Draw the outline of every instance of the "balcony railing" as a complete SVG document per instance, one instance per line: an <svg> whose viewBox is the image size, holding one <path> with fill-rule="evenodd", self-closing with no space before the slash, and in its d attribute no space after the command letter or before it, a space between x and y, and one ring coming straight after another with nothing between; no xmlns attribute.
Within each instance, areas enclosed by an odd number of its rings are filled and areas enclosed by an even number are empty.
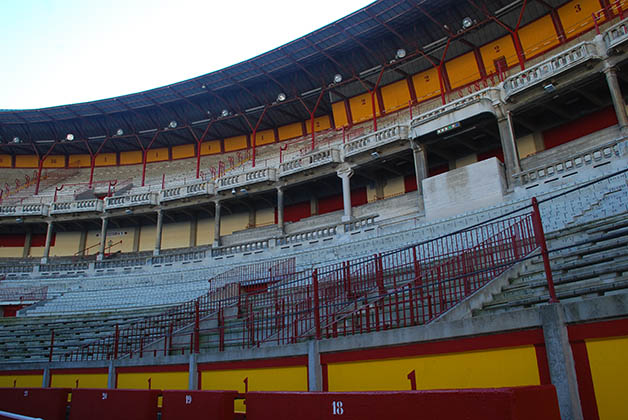
<svg viewBox="0 0 628 420"><path fill-rule="evenodd" d="M49 206L46 204L28 204L26 205L16 205L0 206L0 216L18 217L21 216L48 216Z"/></svg>
<svg viewBox="0 0 628 420"><path fill-rule="evenodd" d="M595 44L585 41L530 68L516 74L505 80L503 85L506 99L513 95L523 91L548 79L590 60L602 58L598 52Z"/></svg>
<svg viewBox="0 0 628 420"><path fill-rule="evenodd" d="M603 36L607 51L612 49L622 44L628 40L628 20L623 20L608 29Z"/></svg>
<svg viewBox="0 0 628 420"><path fill-rule="evenodd" d="M222 191L244 186L251 185L263 182L273 182L277 180L276 169L267 167L266 168L251 170L237 174L224 176L217 180L217 191Z"/></svg>
<svg viewBox="0 0 628 420"><path fill-rule="evenodd" d="M285 162L280 164L279 177L284 177L296 173L324 165L331 163L337 163L341 162L340 150L334 149L327 149L319 151L294 159Z"/></svg>
<svg viewBox="0 0 628 420"><path fill-rule="evenodd" d="M207 181L203 181L185 185L163 189L160 194L160 202L170 201L189 197L204 196L210 196L215 194L215 186L213 182Z"/></svg>
<svg viewBox="0 0 628 420"><path fill-rule="evenodd" d="M90 200L85 200L70 202L57 202L53 203L50 210L50 214L62 214L84 212L102 212L104 205L103 201L96 199Z"/></svg>
<svg viewBox="0 0 628 420"><path fill-rule="evenodd" d="M409 127L406 125L394 125L396 126L389 127L373 132L350 141L343 145L344 158L351 156L356 155L393 142L401 140L407 140L409 137Z"/></svg>
<svg viewBox="0 0 628 420"><path fill-rule="evenodd" d="M158 193L143 193L141 194L136 194L117 197L109 197L105 198L105 210L130 207L136 206L151 205L158 205Z"/></svg>
<svg viewBox="0 0 628 420"><path fill-rule="evenodd" d="M411 126L415 127L428 121L434 120L442 115L458 110L483 100L489 100L493 102L499 101L500 97L500 89L494 87L490 87L478 91L464 97L456 100L432 110L423 113L412 119Z"/></svg>

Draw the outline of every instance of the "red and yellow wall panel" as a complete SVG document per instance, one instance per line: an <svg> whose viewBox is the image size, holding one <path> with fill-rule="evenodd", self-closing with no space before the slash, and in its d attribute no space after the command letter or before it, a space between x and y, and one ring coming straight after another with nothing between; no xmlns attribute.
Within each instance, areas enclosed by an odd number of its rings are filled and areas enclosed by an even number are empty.
<svg viewBox="0 0 628 420"><path fill-rule="evenodd" d="M221 153L221 144L220 140L210 140L212 141L207 141L202 143L201 146L201 156L203 156L217 154Z"/></svg>
<svg viewBox="0 0 628 420"><path fill-rule="evenodd" d="M527 60L546 51L556 46L560 43L553 21L550 15L547 15L526 25L520 28L518 32L519 38Z"/></svg>
<svg viewBox="0 0 628 420"><path fill-rule="evenodd" d="M314 131L317 132L323 131L331 128L331 123L330 119L328 115L317 117L314 118ZM311 120L305 121L306 129L306 133L309 134L311 133Z"/></svg>
<svg viewBox="0 0 628 420"><path fill-rule="evenodd" d="M385 110L388 113L407 107L411 99L407 81L404 79L399 81L382 87L381 92L384 104Z"/></svg>
<svg viewBox="0 0 628 420"><path fill-rule="evenodd" d="M0 374L0 387L4 388L9 387L20 387L24 388L33 387L41 387L42 385L43 377L42 373L28 372L15 372L11 373L5 372Z"/></svg>
<svg viewBox="0 0 628 420"><path fill-rule="evenodd" d="M628 0L621 0L618 2L617 0L613 0L612 2L611 0L611 6L614 13L619 13L619 9L626 10L628 9Z"/></svg>
<svg viewBox="0 0 628 420"><path fill-rule="evenodd" d="M628 419L628 406L625 401L626 391L628 387L628 364L625 359L628 352L628 336L620 337L586 340L586 346L599 416L601 420L622 419Z"/></svg>
<svg viewBox="0 0 628 420"><path fill-rule="evenodd" d="M43 164L43 168L65 168L66 164L65 160L66 156L64 155L49 155L44 159Z"/></svg>
<svg viewBox="0 0 628 420"><path fill-rule="evenodd" d="M567 38L572 38L580 33L593 27L594 23L592 15L598 12L602 9L599 0L573 0L558 8L557 12L561 22Z"/></svg>
<svg viewBox="0 0 628 420"><path fill-rule="evenodd" d="M15 158L15 167L18 168L38 168L38 165L39 161L37 156L33 155L16 155Z"/></svg>
<svg viewBox="0 0 628 420"><path fill-rule="evenodd" d="M91 156L88 154L78 154L74 155L69 155L68 160L68 168L78 168L91 167Z"/></svg>
<svg viewBox="0 0 628 420"><path fill-rule="evenodd" d="M287 140L289 139L301 137L303 134L302 123L300 122L295 123L279 127L278 130L279 141Z"/></svg>
<svg viewBox="0 0 628 420"><path fill-rule="evenodd" d="M373 111L371 97L371 93L366 93L350 98L349 102L354 125L355 124L372 119L373 117ZM380 116L380 111L376 96L374 99L376 103L375 105L376 115Z"/></svg>
<svg viewBox="0 0 628 420"><path fill-rule="evenodd" d="M420 102L437 96L441 94L441 87L437 68L432 68L414 75L412 78L415 90L417 101Z"/></svg>
<svg viewBox="0 0 628 420"><path fill-rule="evenodd" d="M267 144L274 143L275 141L275 137L274 130L270 129L271 130L265 130L257 132L256 133L256 146L259 146Z"/></svg>
<svg viewBox="0 0 628 420"><path fill-rule="evenodd" d="M122 165L137 164L142 163L143 157L143 152L141 151L128 151L124 152L120 152L120 165Z"/></svg>
<svg viewBox="0 0 628 420"><path fill-rule="evenodd" d="M188 144L184 145L172 146L172 159L181 159L193 157L196 155L196 145L192 144Z"/></svg>
<svg viewBox="0 0 628 420"><path fill-rule="evenodd" d="M8 168L12 167L12 156L10 155L0 155L0 167L4 168Z"/></svg>
<svg viewBox="0 0 628 420"><path fill-rule="evenodd" d="M95 159L95 166L100 167L109 166L113 166L117 165L117 157L116 153L104 153L97 155Z"/></svg>
<svg viewBox="0 0 628 420"><path fill-rule="evenodd" d="M147 151L146 160L148 163L153 162L165 161L169 160L169 149L167 148L155 148L157 149L152 149Z"/></svg>
<svg viewBox="0 0 628 420"><path fill-rule="evenodd" d="M150 389L175 390L184 390L188 389L188 370L161 371L157 367L155 371L128 371L118 370L117 379L117 389L148 389L150 380Z"/></svg>
<svg viewBox="0 0 628 420"><path fill-rule="evenodd" d="M50 386L53 388L77 388L77 383L79 388L107 388L108 374L106 369L81 369L79 370L61 370L57 371L53 370L51 374L51 379Z"/></svg>
<svg viewBox="0 0 628 420"><path fill-rule="evenodd" d="M474 52L470 52L455 58L449 61L445 64L450 84L452 89L467 85L481 78Z"/></svg>
<svg viewBox="0 0 628 420"><path fill-rule="evenodd" d="M512 36L508 35L499 39L489 43L480 48L480 54L482 58L484 67L488 75L492 74L497 72L495 61L503 57L505 58L508 68L519 63ZM507 69L502 69L503 71Z"/></svg>
<svg viewBox="0 0 628 420"><path fill-rule="evenodd" d="M247 139L245 135L240 136L232 137L224 139L224 144L225 152L247 149Z"/></svg>
<svg viewBox="0 0 628 420"><path fill-rule="evenodd" d="M332 104L332 112L334 119L336 127L341 127L350 125L349 123L344 101L340 101Z"/></svg>

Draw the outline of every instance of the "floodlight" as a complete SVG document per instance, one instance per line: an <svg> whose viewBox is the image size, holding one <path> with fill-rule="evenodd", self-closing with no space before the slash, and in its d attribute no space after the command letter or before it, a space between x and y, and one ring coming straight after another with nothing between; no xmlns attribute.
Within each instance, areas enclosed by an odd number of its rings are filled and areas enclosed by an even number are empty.
<svg viewBox="0 0 628 420"><path fill-rule="evenodd" d="M73 141L75 137L74 136L72 133L68 133L66 136L66 140L69 141Z"/></svg>
<svg viewBox="0 0 628 420"><path fill-rule="evenodd" d="M118 128L120 129L117 129L116 134L117 136L121 136L125 133L124 132L122 128Z"/></svg>
<svg viewBox="0 0 628 420"><path fill-rule="evenodd" d="M173 120L173 121L170 122L168 126L171 129L175 129L177 126L177 122Z"/></svg>
<svg viewBox="0 0 628 420"><path fill-rule="evenodd" d="M283 102L286 98L286 94L282 92L278 94L277 99L278 102Z"/></svg>
<svg viewBox="0 0 628 420"><path fill-rule="evenodd" d="M406 55L406 50L402 48L401 48L397 50L396 54L396 58L399 59L403 59Z"/></svg>
<svg viewBox="0 0 628 420"><path fill-rule="evenodd" d="M223 109L221 113L221 116L224 117L228 117L229 115L229 111L227 109Z"/></svg>
<svg viewBox="0 0 628 420"><path fill-rule="evenodd" d="M469 17L465 17L462 22L462 27L465 29L469 29L472 25L473 27L473 20Z"/></svg>
<svg viewBox="0 0 628 420"><path fill-rule="evenodd" d="M371 154L372 157L376 159L380 157L380 155L377 151L373 151Z"/></svg>
<svg viewBox="0 0 628 420"><path fill-rule="evenodd" d="M341 74L337 73L339 74L335 74L333 79L334 81L334 83L338 83L342 82L343 79Z"/></svg>
<svg viewBox="0 0 628 420"><path fill-rule="evenodd" d="M21 143L21 139L17 136L16 135L13 139L13 143Z"/></svg>
<svg viewBox="0 0 628 420"><path fill-rule="evenodd" d="M232 188L231 192L234 196L236 193L236 189L234 188Z"/></svg>

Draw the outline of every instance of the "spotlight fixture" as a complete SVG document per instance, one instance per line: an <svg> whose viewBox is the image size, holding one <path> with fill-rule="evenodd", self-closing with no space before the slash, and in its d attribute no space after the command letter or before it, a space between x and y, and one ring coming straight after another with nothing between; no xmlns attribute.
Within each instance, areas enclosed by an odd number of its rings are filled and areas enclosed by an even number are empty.
<svg viewBox="0 0 628 420"><path fill-rule="evenodd" d="M125 209L125 214L129 215L133 213L134 212L130 209Z"/></svg>
<svg viewBox="0 0 628 420"><path fill-rule="evenodd" d="M202 84L201 87L202 89L206 89L208 87L204 84Z"/></svg>
<svg viewBox="0 0 628 420"><path fill-rule="evenodd" d="M24 220L20 217L17 217L15 220L16 223L22 223L23 221Z"/></svg>
<svg viewBox="0 0 628 420"><path fill-rule="evenodd" d="M13 139L13 143L21 143L21 139L17 136L16 135Z"/></svg>
<svg viewBox="0 0 628 420"><path fill-rule="evenodd" d="M74 136L72 133L68 133L66 136L66 140L69 141L73 141L75 137Z"/></svg>
<svg viewBox="0 0 628 420"><path fill-rule="evenodd" d="M474 24L473 20L469 17L465 17L462 22L462 27L465 29L469 29Z"/></svg>
<svg viewBox="0 0 628 420"><path fill-rule="evenodd" d="M243 187L240 189L241 194L242 193L247 193L247 189Z"/></svg>
<svg viewBox="0 0 628 420"><path fill-rule="evenodd" d="M122 128L118 128L120 129L117 129L116 134L117 136L121 136L125 133L124 132Z"/></svg>
<svg viewBox="0 0 628 420"><path fill-rule="evenodd" d="M229 111L227 109L223 109L221 113L221 116L224 117L228 117L229 115Z"/></svg>
<svg viewBox="0 0 628 420"><path fill-rule="evenodd" d="M277 97L277 101L279 102L283 102L286 98L286 94L282 92L280 92Z"/></svg>
<svg viewBox="0 0 628 420"><path fill-rule="evenodd" d="M372 157L376 159L380 157L380 156L379 152L375 151L374 150L371 154Z"/></svg>
<svg viewBox="0 0 628 420"><path fill-rule="evenodd" d="M337 73L339 74L335 74L333 79L334 83L338 83L342 82L343 79L341 74Z"/></svg>
<svg viewBox="0 0 628 420"><path fill-rule="evenodd" d="M234 188L232 188L231 192L234 196L236 193L236 189Z"/></svg>
<svg viewBox="0 0 628 420"><path fill-rule="evenodd" d="M169 123L168 127L171 129L175 129L177 126L178 125L176 121L174 120L173 120Z"/></svg>
<svg viewBox="0 0 628 420"><path fill-rule="evenodd" d="M436 132L437 135L441 135L445 133L456 129L460 127L461 126L460 122L455 122L455 123L447 125L447 126L439 128Z"/></svg>
<svg viewBox="0 0 628 420"><path fill-rule="evenodd" d="M554 84L553 83L549 83L549 84L543 86L544 91L547 93L552 93L556 91L556 88Z"/></svg>
<svg viewBox="0 0 628 420"><path fill-rule="evenodd" d="M402 48L401 48L397 50L396 54L396 58L399 59L403 59L406 55L406 50Z"/></svg>

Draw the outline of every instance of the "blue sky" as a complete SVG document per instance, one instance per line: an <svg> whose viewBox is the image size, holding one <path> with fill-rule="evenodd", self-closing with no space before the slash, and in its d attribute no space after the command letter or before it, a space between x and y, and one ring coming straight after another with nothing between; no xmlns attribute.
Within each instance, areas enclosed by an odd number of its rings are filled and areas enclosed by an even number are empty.
<svg viewBox="0 0 628 420"><path fill-rule="evenodd" d="M0 0L0 109L18 109L39 108L100 99L146 90L205 74L247 59L284 44L349 14L370 3L366 0L321 0L311 1L267 0L261 1L239 0L33 0Z"/></svg>

